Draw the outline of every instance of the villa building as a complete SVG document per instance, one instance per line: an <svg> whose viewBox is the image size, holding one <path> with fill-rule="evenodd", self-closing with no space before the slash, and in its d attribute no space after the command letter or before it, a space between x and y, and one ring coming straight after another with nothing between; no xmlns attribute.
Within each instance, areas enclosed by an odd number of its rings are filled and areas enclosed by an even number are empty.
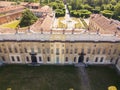
<svg viewBox="0 0 120 90"><path fill-rule="evenodd" d="M86 28L86 30L80 29L81 30L78 34L78 30L74 29L70 30L65 29L59 30L54 30L53 31L52 26L54 19L54 14L52 13L50 14L46 13L48 8L49 7L45 7L45 10L42 11L47 14L42 17L35 23L25 30L18 29L20 30L6 29L0 28L0 60L4 62L5 63L14 64L18 63L25 64L30 63L51 64L72 64L76 63L83 62L87 64L115 64L120 71L120 32L119 28L120 22L108 19L103 16L98 14L92 15L91 14L88 31Z"/></svg>

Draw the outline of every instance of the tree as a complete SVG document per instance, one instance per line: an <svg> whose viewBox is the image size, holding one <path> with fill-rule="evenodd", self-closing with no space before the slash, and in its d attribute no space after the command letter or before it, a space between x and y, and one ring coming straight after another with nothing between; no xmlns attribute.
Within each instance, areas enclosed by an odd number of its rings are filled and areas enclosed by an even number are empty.
<svg viewBox="0 0 120 90"><path fill-rule="evenodd" d="M19 25L22 27L29 26L34 23L37 19L37 17L28 9L27 8L25 12L23 12L21 20Z"/></svg>
<svg viewBox="0 0 120 90"><path fill-rule="evenodd" d="M119 3L115 6L114 10L115 14L115 16L120 16L120 3Z"/></svg>
<svg viewBox="0 0 120 90"><path fill-rule="evenodd" d="M117 1L116 3L116 0L111 0L111 2L110 2L112 5L116 5Z"/></svg>

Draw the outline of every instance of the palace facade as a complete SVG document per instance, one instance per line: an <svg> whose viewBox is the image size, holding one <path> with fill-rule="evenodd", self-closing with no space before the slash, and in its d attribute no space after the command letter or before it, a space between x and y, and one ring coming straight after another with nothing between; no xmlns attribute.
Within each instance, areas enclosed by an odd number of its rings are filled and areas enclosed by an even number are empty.
<svg viewBox="0 0 120 90"><path fill-rule="evenodd" d="M45 7L45 8L39 11L42 11L43 17L40 17L37 22L32 25L24 30L20 29L19 28L14 30L12 29L0 28L0 61L5 63L12 64L26 64L30 63L51 64L73 64L83 62L87 64L115 64L120 71L120 22L114 20L108 19L101 15L97 14L95 14L91 15L89 22L88 29L75 29L69 30L65 29L59 30L53 30L52 27L53 22L55 17L53 12L52 14L50 9L47 9L50 7L46 6Z"/></svg>

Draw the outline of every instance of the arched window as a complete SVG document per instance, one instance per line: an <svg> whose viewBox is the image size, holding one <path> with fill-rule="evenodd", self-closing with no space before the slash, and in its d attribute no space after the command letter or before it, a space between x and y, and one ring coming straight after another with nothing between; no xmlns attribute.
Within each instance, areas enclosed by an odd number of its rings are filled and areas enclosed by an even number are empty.
<svg viewBox="0 0 120 90"><path fill-rule="evenodd" d="M5 57L3 56L1 57L3 61L5 61Z"/></svg>
<svg viewBox="0 0 120 90"><path fill-rule="evenodd" d="M76 62L76 57L74 57L74 62Z"/></svg>
<svg viewBox="0 0 120 90"><path fill-rule="evenodd" d="M26 59L28 63L29 61L29 57L27 55Z"/></svg>
<svg viewBox="0 0 120 90"><path fill-rule="evenodd" d="M112 57L110 60L110 62L112 62L114 58Z"/></svg>
<svg viewBox="0 0 120 90"><path fill-rule="evenodd" d="M68 62L68 57L66 57L65 60L65 62Z"/></svg>
<svg viewBox="0 0 120 90"><path fill-rule="evenodd" d="M17 61L20 61L20 59L18 55L17 57Z"/></svg>
<svg viewBox="0 0 120 90"><path fill-rule="evenodd" d="M50 57L47 57L47 61L50 62Z"/></svg>
<svg viewBox="0 0 120 90"><path fill-rule="evenodd" d="M16 47L14 49L16 54L17 52L18 54L18 51Z"/></svg>
<svg viewBox="0 0 120 90"><path fill-rule="evenodd" d="M25 53L27 53L27 48L24 48Z"/></svg>
<svg viewBox="0 0 120 90"><path fill-rule="evenodd" d="M13 62L14 60L15 62L14 56L11 56Z"/></svg>
<svg viewBox="0 0 120 90"><path fill-rule="evenodd" d="M102 57L101 56L100 62L103 62L104 58Z"/></svg>
<svg viewBox="0 0 120 90"><path fill-rule="evenodd" d="M40 63L42 60L40 56L39 59Z"/></svg>
<svg viewBox="0 0 120 90"><path fill-rule="evenodd" d="M41 53L41 49L39 47L38 49L38 53Z"/></svg>
<svg viewBox="0 0 120 90"><path fill-rule="evenodd" d="M87 63L89 61L89 57L87 57L86 60Z"/></svg>
<svg viewBox="0 0 120 90"><path fill-rule="evenodd" d="M98 62L98 57L96 57L95 60L95 62Z"/></svg>

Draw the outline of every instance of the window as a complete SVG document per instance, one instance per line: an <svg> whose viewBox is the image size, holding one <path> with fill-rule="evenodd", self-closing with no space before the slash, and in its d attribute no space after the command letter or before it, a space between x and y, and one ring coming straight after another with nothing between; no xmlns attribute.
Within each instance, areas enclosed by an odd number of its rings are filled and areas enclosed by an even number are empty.
<svg viewBox="0 0 120 90"><path fill-rule="evenodd" d="M42 60L40 56L39 59L40 63Z"/></svg>
<svg viewBox="0 0 120 90"><path fill-rule="evenodd" d="M0 53L2 53L1 47L0 49Z"/></svg>
<svg viewBox="0 0 120 90"><path fill-rule="evenodd" d="M114 58L112 58L111 57L110 62L112 62Z"/></svg>
<svg viewBox="0 0 120 90"><path fill-rule="evenodd" d="M53 54L53 49L51 49L51 54Z"/></svg>
<svg viewBox="0 0 120 90"><path fill-rule="evenodd" d="M81 52L84 52L84 49L82 47Z"/></svg>
<svg viewBox="0 0 120 90"><path fill-rule="evenodd" d="M103 62L104 58L102 57L101 56L100 62Z"/></svg>
<svg viewBox="0 0 120 90"><path fill-rule="evenodd" d="M5 61L5 57L3 56L1 57L3 61Z"/></svg>
<svg viewBox="0 0 120 90"><path fill-rule="evenodd" d="M115 62L115 64L117 64L119 59L118 57Z"/></svg>
<svg viewBox="0 0 120 90"><path fill-rule="evenodd" d="M111 53L111 48L108 52L108 55L112 54Z"/></svg>
<svg viewBox="0 0 120 90"><path fill-rule="evenodd" d="M95 60L95 62L98 62L98 57L96 57Z"/></svg>
<svg viewBox="0 0 120 90"><path fill-rule="evenodd" d="M89 57L87 57L86 60L87 63L89 61Z"/></svg>
<svg viewBox="0 0 120 90"><path fill-rule="evenodd" d="M44 47L44 44L41 45Z"/></svg>
<svg viewBox="0 0 120 90"><path fill-rule="evenodd" d="M17 52L18 54L18 51L16 47L14 49L16 54Z"/></svg>
<svg viewBox="0 0 120 90"><path fill-rule="evenodd" d="M68 49L66 49L66 54L68 54Z"/></svg>
<svg viewBox="0 0 120 90"><path fill-rule="evenodd" d="M25 53L27 53L27 49L25 47L24 49Z"/></svg>
<svg viewBox="0 0 120 90"><path fill-rule="evenodd" d="M117 50L118 49L114 49L113 54L116 54Z"/></svg>
<svg viewBox="0 0 120 90"><path fill-rule="evenodd" d="M77 51L77 47L74 52L76 55Z"/></svg>
<svg viewBox="0 0 120 90"><path fill-rule="evenodd" d="M43 54L45 54L45 49L43 49Z"/></svg>
<svg viewBox="0 0 120 90"><path fill-rule="evenodd" d="M29 62L30 61L28 55L26 58L27 62Z"/></svg>
<svg viewBox="0 0 120 90"><path fill-rule="evenodd" d="M73 51L73 50L71 48L70 53L71 55Z"/></svg>
<svg viewBox="0 0 120 90"><path fill-rule="evenodd" d="M92 54L95 54L95 50L93 50Z"/></svg>
<svg viewBox="0 0 120 90"><path fill-rule="evenodd" d="M20 47L20 53L23 53L22 49Z"/></svg>
<svg viewBox="0 0 120 90"><path fill-rule="evenodd" d="M17 61L20 61L20 59L18 55L17 57Z"/></svg>
<svg viewBox="0 0 120 90"><path fill-rule="evenodd" d="M38 49L38 53L41 53L41 49L39 47Z"/></svg>
<svg viewBox="0 0 120 90"><path fill-rule="evenodd" d="M12 53L12 50L9 46L9 52Z"/></svg>
<svg viewBox="0 0 120 90"><path fill-rule="evenodd" d="M103 49L102 55L103 54L107 53L106 52L106 49Z"/></svg>
<svg viewBox="0 0 120 90"><path fill-rule="evenodd" d="M53 44L50 46L53 47Z"/></svg>
<svg viewBox="0 0 120 90"><path fill-rule="evenodd" d="M65 60L65 62L68 62L68 57L66 57Z"/></svg>
<svg viewBox="0 0 120 90"><path fill-rule="evenodd" d="M11 56L13 62L14 60L15 62L14 56Z"/></svg>
<svg viewBox="0 0 120 90"><path fill-rule="evenodd" d="M4 53L7 53L7 51L5 47L4 49Z"/></svg>
<svg viewBox="0 0 120 90"><path fill-rule="evenodd" d="M50 57L47 57L47 61L50 62Z"/></svg>
<svg viewBox="0 0 120 90"><path fill-rule="evenodd" d="M100 50L102 49L98 48L98 50L97 54L100 54Z"/></svg>
<svg viewBox="0 0 120 90"><path fill-rule="evenodd" d="M96 45L93 46L96 47Z"/></svg>
<svg viewBox="0 0 120 90"><path fill-rule="evenodd" d="M91 50L92 49L88 49L88 54L90 54Z"/></svg>
<svg viewBox="0 0 120 90"><path fill-rule="evenodd" d="M31 48L31 53L34 53L34 48Z"/></svg>
<svg viewBox="0 0 120 90"><path fill-rule="evenodd" d="M76 62L76 57L74 57L74 62Z"/></svg>
<svg viewBox="0 0 120 90"><path fill-rule="evenodd" d="M47 54L49 54L49 48L47 48Z"/></svg>

